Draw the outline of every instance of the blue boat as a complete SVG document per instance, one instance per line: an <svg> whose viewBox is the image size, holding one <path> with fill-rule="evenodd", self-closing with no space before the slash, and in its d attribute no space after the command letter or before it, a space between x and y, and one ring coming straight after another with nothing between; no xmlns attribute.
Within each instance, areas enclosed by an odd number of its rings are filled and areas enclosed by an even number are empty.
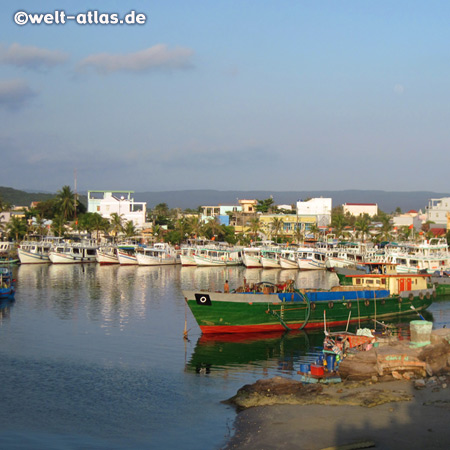
<svg viewBox="0 0 450 450"><path fill-rule="evenodd" d="M5 267L0 267L0 299L10 299L14 298L15 290L15 284L14 286L15 281L12 276L12 271Z"/></svg>

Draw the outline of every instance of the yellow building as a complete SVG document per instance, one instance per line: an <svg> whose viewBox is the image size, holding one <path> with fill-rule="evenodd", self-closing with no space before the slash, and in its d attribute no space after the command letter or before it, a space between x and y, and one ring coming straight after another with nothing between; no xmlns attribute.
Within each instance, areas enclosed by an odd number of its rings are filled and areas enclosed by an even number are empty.
<svg viewBox="0 0 450 450"><path fill-rule="evenodd" d="M306 215L298 216L294 214L265 214L263 215L258 215L259 219L261 232L268 238L274 236L274 227L273 229L274 219L280 219L282 224L278 233L278 237L284 236L287 237L294 237L297 227L304 235L313 225L317 225L317 216L313 215Z"/></svg>

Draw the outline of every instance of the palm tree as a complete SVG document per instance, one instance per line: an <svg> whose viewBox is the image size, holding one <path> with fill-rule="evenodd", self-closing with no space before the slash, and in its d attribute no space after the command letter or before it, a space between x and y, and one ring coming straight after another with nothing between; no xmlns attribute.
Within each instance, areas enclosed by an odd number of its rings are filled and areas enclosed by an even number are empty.
<svg viewBox="0 0 450 450"><path fill-rule="evenodd" d="M211 239L218 235L222 231L219 223L217 219L218 218L210 218L204 227L207 237Z"/></svg>
<svg viewBox="0 0 450 450"><path fill-rule="evenodd" d="M130 220L131 221L127 221L125 225L124 230L126 237L131 237L136 235L136 230L133 222Z"/></svg>
<svg viewBox="0 0 450 450"><path fill-rule="evenodd" d="M305 240L304 239L304 236L301 227L297 224L294 230L294 237L298 245L301 241Z"/></svg>
<svg viewBox="0 0 450 450"><path fill-rule="evenodd" d="M381 232L381 238L385 240L390 240L392 228L392 225L389 217L387 216L383 216L380 221L381 221L382 225L380 232Z"/></svg>
<svg viewBox="0 0 450 450"><path fill-rule="evenodd" d="M116 239L119 233L124 231L123 230L123 216L122 214L120 215L116 213L112 213L110 217L110 230L114 235L114 239Z"/></svg>
<svg viewBox="0 0 450 450"><path fill-rule="evenodd" d="M253 240L256 241L258 234L261 229L261 227L259 217L254 217L250 219L250 232L253 236Z"/></svg>
<svg viewBox="0 0 450 450"><path fill-rule="evenodd" d="M12 216L10 220L7 224L7 230L9 239L14 237L16 242L18 242L24 237L27 232L27 225L26 221L22 218L19 218L15 216Z"/></svg>
<svg viewBox="0 0 450 450"><path fill-rule="evenodd" d="M315 240L317 237L320 232L320 231L316 223L315 223L311 225L309 229L309 232L313 234Z"/></svg>
<svg viewBox="0 0 450 450"><path fill-rule="evenodd" d="M370 219L368 215L364 214L365 215L361 215L355 223L355 227L357 231L357 232L358 237L360 232L361 233L363 243L365 240L365 235L369 232L370 224Z"/></svg>
<svg viewBox="0 0 450 450"><path fill-rule="evenodd" d="M278 235L283 225L283 221L282 218L276 217L274 217L271 222L271 231L272 229L274 236L275 234L275 242L277 242Z"/></svg>
<svg viewBox="0 0 450 450"><path fill-rule="evenodd" d="M202 233L203 224L198 216L194 216L196 217L192 217L189 219L190 235L194 235L195 238L198 238Z"/></svg>
<svg viewBox="0 0 450 450"><path fill-rule="evenodd" d="M72 218L75 212L75 194L71 191L70 187L66 185L61 190L57 192L57 204L59 211L62 216L64 222Z"/></svg>
<svg viewBox="0 0 450 450"><path fill-rule="evenodd" d="M336 237L339 238L342 234L346 224L345 218L343 214L335 214L337 215L333 215L332 222L332 226L334 230Z"/></svg>
<svg viewBox="0 0 450 450"><path fill-rule="evenodd" d="M55 236L63 236L65 230L64 226L65 222L63 218L59 215L57 215L52 219L52 223L51 228Z"/></svg>

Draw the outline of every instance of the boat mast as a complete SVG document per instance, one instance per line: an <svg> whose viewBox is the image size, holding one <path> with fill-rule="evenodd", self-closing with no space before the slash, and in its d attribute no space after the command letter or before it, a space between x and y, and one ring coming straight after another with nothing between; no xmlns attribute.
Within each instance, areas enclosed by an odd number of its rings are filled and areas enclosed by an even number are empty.
<svg viewBox="0 0 450 450"><path fill-rule="evenodd" d="M74 172L74 216L76 226L78 224L77 217L77 170L75 167Z"/></svg>

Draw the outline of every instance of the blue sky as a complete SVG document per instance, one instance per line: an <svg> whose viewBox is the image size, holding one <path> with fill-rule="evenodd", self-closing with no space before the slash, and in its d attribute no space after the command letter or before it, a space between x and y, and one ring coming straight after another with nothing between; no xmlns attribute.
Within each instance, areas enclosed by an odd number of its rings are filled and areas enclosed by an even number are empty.
<svg viewBox="0 0 450 450"><path fill-rule="evenodd" d="M0 185L23 189L56 191L66 184L73 186L76 168L78 189L126 189L141 191L197 189L340 190L344 189L421 190L448 192L450 128L450 3L443 1L323 0L299 1L146 1L72 2L2 1L0 8ZM147 15L146 25L129 26L79 25L72 22L61 25L15 25L13 15L20 10L37 13L64 10L68 15L92 11L126 14L131 10Z"/></svg>

